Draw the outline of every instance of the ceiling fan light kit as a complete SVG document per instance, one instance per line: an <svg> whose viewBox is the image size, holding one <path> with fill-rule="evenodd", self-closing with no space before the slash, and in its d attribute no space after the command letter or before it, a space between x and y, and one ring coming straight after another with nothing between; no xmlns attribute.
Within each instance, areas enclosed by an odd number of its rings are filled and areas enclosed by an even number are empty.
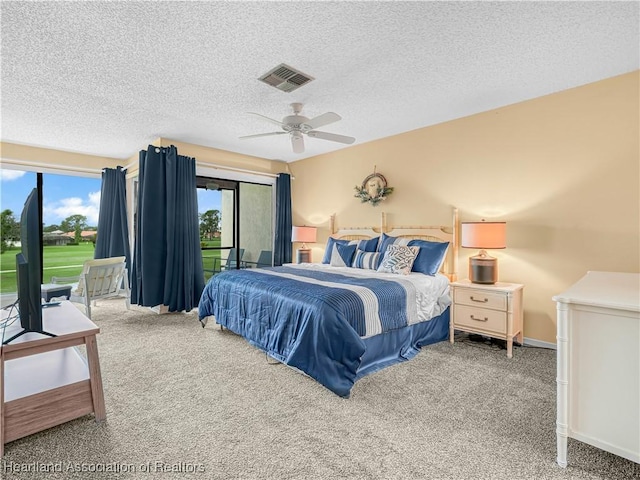
<svg viewBox="0 0 640 480"><path fill-rule="evenodd" d="M290 134L292 146L294 153L303 153L304 151L304 142L303 137L301 132L295 131L291 131Z"/></svg>
<svg viewBox="0 0 640 480"><path fill-rule="evenodd" d="M311 119L301 115L303 103L290 103L294 114L286 116L280 121L271 118L254 112L249 112L281 127L283 131L272 132L243 136L238 138L245 139L276 135L289 134L294 153L304 153L304 135L315 138L346 144L353 144L356 138L317 130L314 129L342 120L340 116L333 112L327 112Z"/></svg>

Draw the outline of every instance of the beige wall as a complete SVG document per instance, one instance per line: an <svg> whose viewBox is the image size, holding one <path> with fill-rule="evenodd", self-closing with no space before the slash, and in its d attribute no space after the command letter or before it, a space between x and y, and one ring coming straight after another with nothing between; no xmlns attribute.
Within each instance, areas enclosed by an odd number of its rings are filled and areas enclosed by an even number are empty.
<svg viewBox="0 0 640 480"><path fill-rule="evenodd" d="M92 174L100 174L103 168L114 168L120 165L125 165L125 161L113 158L81 154L4 142L0 142L0 155L2 167L6 167L34 171L44 171L55 170L59 173L66 173L75 174L79 173Z"/></svg>
<svg viewBox="0 0 640 480"><path fill-rule="evenodd" d="M314 261L320 261L324 242L329 232L329 216L335 212L338 227L379 225L380 211L388 212L388 224L413 225L448 223L452 205L459 208L461 221L486 219L507 221L507 249L492 252L499 260L500 280L525 284L525 337L555 343L555 304L550 298L565 289L590 270L639 272L640 218L639 71L491 111L307 159L289 164L296 179L292 184L294 224L319 225L318 241L313 250ZM378 207L362 204L354 196L354 187L373 171L375 165L396 191ZM462 279L467 276L468 257L476 250L460 249L459 274Z"/></svg>

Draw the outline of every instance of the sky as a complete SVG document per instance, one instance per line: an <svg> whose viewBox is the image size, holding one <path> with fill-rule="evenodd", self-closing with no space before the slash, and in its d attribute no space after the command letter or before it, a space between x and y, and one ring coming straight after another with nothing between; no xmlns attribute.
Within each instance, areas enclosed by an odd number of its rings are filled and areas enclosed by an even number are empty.
<svg viewBox="0 0 640 480"><path fill-rule="evenodd" d="M199 213L203 213L209 210L218 209L220 212L221 208L221 192L219 191L206 190L201 188L197 189L198 201L198 207Z"/></svg>
<svg viewBox="0 0 640 480"><path fill-rule="evenodd" d="M101 178L84 177L44 173L43 178L43 222L45 226L55 224L59 225L66 218L72 215L79 214L86 216L88 226L97 226L100 201ZM29 193L36 185L36 174L32 172L25 172L0 168L0 211L10 209L18 221L25 201ZM206 191L199 189L198 194L199 213L211 209L220 209L220 191Z"/></svg>

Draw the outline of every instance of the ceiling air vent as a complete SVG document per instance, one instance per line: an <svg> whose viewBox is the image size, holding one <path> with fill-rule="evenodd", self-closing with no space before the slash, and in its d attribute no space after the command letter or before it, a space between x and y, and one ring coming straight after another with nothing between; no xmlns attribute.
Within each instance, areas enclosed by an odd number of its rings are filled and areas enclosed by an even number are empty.
<svg viewBox="0 0 640 480"><path fill-rule="evenodd" d="M281 64L258 78L263 82L285 92L291 92L311 81L315 79L314 78L285 64Z"/></svg>

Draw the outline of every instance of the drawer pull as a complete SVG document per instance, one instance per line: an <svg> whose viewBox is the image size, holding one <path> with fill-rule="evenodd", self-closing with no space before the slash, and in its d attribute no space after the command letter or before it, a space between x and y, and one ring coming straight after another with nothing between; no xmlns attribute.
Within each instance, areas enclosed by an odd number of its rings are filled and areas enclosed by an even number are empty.
<svg viewBox="0 0 640 480"><path fill-rule="evenodd" d="M474 298L474 296L471 296L470 299L475 302L481 303L485 303L488 302L488 298L485 298L481 300Z"/></svg>
<svg viewBox="0 0 640 480"><path fill-rule="evenodd" d="M471 313L470 317L472 320L484 322L488 321L488 317L481 318L477 318L472 314Z"/></svg>

